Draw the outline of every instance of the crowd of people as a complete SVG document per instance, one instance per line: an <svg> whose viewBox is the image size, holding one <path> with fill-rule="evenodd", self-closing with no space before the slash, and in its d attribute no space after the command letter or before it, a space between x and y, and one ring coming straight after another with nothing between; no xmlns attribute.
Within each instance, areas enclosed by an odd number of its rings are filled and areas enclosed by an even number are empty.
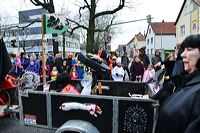
<svg viewBox="0 0 200 133"><path fill-rule="evenodd" d="M129 57L128 57L126 52L124 52L122 56L113 55L113 56L107 54L105 50L103 50L99 52L98 53L99 58L98 63L103 64L108 66L110 70L110 76L104 77L103 79L107 79L117 81L124 81L126 80L142 82L148 82L154 79L155 75L155 72L161 69L162 60L160 56L160 52L158 51L155 52L155 56L153 56L150 64L150 60L149 58L146 54L144 49L140 49L138 54L136 54L131 61ZM64 73L68 73L71 79L83 79L83 76L85 72L85 64L79 60L78 52L74 55L73 53L68 53L66 54L66 58L62 58L60 53L59 53L54 56L53 54L49 53L45 58L46 61L45 66L46 76L47 80L56 80L58 76ZM28 54L23 52L24 53L17 53L13 55L10 56L13 64L13 67L10 73L18 77L21 77L24 72L28 71L33 72L41 76L42 77L43 76L42 63L42 56L37 56L33 53L29 55ZM102 78L101 76L96 76ZM128 77L128 79L126 78L124 77Z"/></svg>
<svg viewBox="0 0 200 133"><path fill-rule="evenodd" d="M83 63L79 61L78 54L74 55L72 54L74 53L67 53L66 58L62 58L60 53L56 54L55 57L51 54L49 53L45 58L45 66L46 76L47 80L56 80L58 76L59 76L65 73L69 74L71 77L72 78L82 79L83 77L84 71L84 67ZM11 75L15 76L20 78L21 77L23 73L27 72L27 71L35 73L42 77L43 76L42 61L42 56L36 56L36 54L31 54L28 58L28 54L26 53L17 53L13 55L10 55L11 61L13 65L13 66L10 72ZM74 71L75 73L76 76L74 76Z"/></svg>
<svg viewBox="0 0 200 133"><path fill-rule="evenodd" d="M200 131L200 86L200 34L188 36L182 43L179 49L178 54L176 61L172 61L170 57L168 57L163 61L160 55L161 53L157 50L150 61L144 50L140 49L138 54L133 57L132 61L127 57L127 53L125 51L122 57L116 56L110 56L104 51L99 52L99 62L107 65L110 69L110 75L108 78L115 81L125 81L125 71L127 72L129 80L139 82L148 82L154 79L156 72L162 69L162 65L166 65L166 73L169 82L164 85L161 89L153 98L160 101L159 113L156 125L155 132L158 133L167 133L171 132L178 133L195 133ZM64 73L68 73L71 78L82 79L85 72L85 65L80 61L78 53L74 55L71 53L67 54L66 58L62 58L59 53L54 56L50 53L46 58L46 64L45 69L49 80L56 80L58 76ZM41 65L41 57L34 54L31 54L30 57L25 53L22 54L16 53L14 57L11 56L13 67L10 73L14 74L14 75L19 77L26 71L30 71L42 76ZM169 83L174 85L170 87Z"/></svg>
<svg viewBox="0 0 200 133"><path fill-rule="evenodd" d="M171 75L172 71L169 71L173 69L174 63L175 61L171 58L166 58L166 59L162 61L161 54L159 51L156 51L154 56L151 58L151 62L148 56L146 54L144 49L140 49L138 54L137 52L133 58L133 59L128 58L127 54L125 51L121 57L112 56L112 65L110 65L111 75L112 73L112 79L116 81L122 81L127 80L141 82L149 82L154 80L156 75L156 72L160 70L166 66L169 68L166 68L168 71L167 75ZM128 77L128 79L125 79L125 77ZM170 63L168 62L169 60L170 62Z"/></svg>

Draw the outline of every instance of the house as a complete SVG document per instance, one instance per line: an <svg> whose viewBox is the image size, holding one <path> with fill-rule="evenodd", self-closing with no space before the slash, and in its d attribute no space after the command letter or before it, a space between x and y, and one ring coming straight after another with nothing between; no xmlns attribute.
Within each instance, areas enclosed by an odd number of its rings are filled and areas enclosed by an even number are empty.
<svg viewBox="0 0 200 133"><path fill-rule="evenodd" d="M139 54L139 49L144 48L146 45L145 36L140 32L134 36L132 40L131 38L131 42L130 40L129 43L126 44L126 50L127 54L131 59L134 55L135 57L135 54Z"/></svg>
<svg viewBox="0 0 200 133"><path fill-rule="evenodd" d="M147 55L149 55L150 59L154 54L156 50L158 50L162 53L161 54L162 59L164 59L166 55L164 54L168 54L170 53L174 54L175 49L176 45L176 29L174 23L175 22L164 22L164 20L161 22L153 22L149 25L147 29L146 40L146 51Z"/></svg>
<svg viewBox="0 0 200 133"><path fill-rule="evenodd" d="M187 36L195 34L200 33L199 27L200 21L200 15L199 17L200 12L200 8L198 0L184 0L184 1L181 8L179 13L175 22L176 30L176 41L177 47L179 47L181 43Z"/></svg>

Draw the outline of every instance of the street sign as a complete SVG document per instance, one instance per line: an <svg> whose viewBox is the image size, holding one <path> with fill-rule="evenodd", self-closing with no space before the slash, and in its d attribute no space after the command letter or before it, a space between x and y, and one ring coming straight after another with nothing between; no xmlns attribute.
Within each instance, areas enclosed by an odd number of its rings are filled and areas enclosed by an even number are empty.
<svg viewBox="0 0 200 133"><path fill-rule="evenodd" d="M44 18L45 19L44 22L44 33L47 34L59 33L63 33L63 32L67 31L68 27L68 22L67 24L66 18L68 14L59 13L55 13L53 14L46 14Z"/></svg>

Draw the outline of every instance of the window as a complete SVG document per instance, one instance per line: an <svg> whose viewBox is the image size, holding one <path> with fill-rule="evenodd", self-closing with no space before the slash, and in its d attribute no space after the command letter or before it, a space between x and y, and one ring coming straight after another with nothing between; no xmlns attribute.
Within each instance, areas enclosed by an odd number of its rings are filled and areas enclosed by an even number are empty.
<svg viewBox="0 0 200 133"><path fill-rule="evenodd" d="M147 49L147 55L149 55L149 49Z"/></svg>
<svg viewBox="0 0 200 133"><path fill-rule="evenodd" d="M149 38L147 41L147 46L149 43Z"/></svg>
<svg viewBox="0 0 200 133"><path fill-rule="evenodd" d="M185 34L185 25L181 25L183 26L180 26L180 34L183 35Z"/></svg>
<svg viewBox="0 0 200 133"><path fill-rule="evenodd" d="M153 54L153 48L151 48L151 54Z"/></svg>
<svg viewBox="0 0 200 133"><path fill-rule="evenodd" d="M149 28L149 34L151 34L151 28Z"/></svg>
<svg viewBox="0 0 200 133"><path fill-rule="evenodd" d="M151 44L153 44L153 36L151 39Z"/></svg>

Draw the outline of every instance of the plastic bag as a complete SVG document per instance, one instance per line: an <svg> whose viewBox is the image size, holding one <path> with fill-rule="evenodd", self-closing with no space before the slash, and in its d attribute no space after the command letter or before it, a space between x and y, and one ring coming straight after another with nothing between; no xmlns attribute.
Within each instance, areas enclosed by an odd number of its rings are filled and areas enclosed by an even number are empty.
<svg viewBox="0 0 200 133"><path fill-rule="evenodd" d="M81 94L86 95L90 95L91 94L92 80L93 80L92 77L92 73L90 72L87 73L86 74L85 72L84 77L81 81L81 85L84 87L81 93Z"/></svg>

